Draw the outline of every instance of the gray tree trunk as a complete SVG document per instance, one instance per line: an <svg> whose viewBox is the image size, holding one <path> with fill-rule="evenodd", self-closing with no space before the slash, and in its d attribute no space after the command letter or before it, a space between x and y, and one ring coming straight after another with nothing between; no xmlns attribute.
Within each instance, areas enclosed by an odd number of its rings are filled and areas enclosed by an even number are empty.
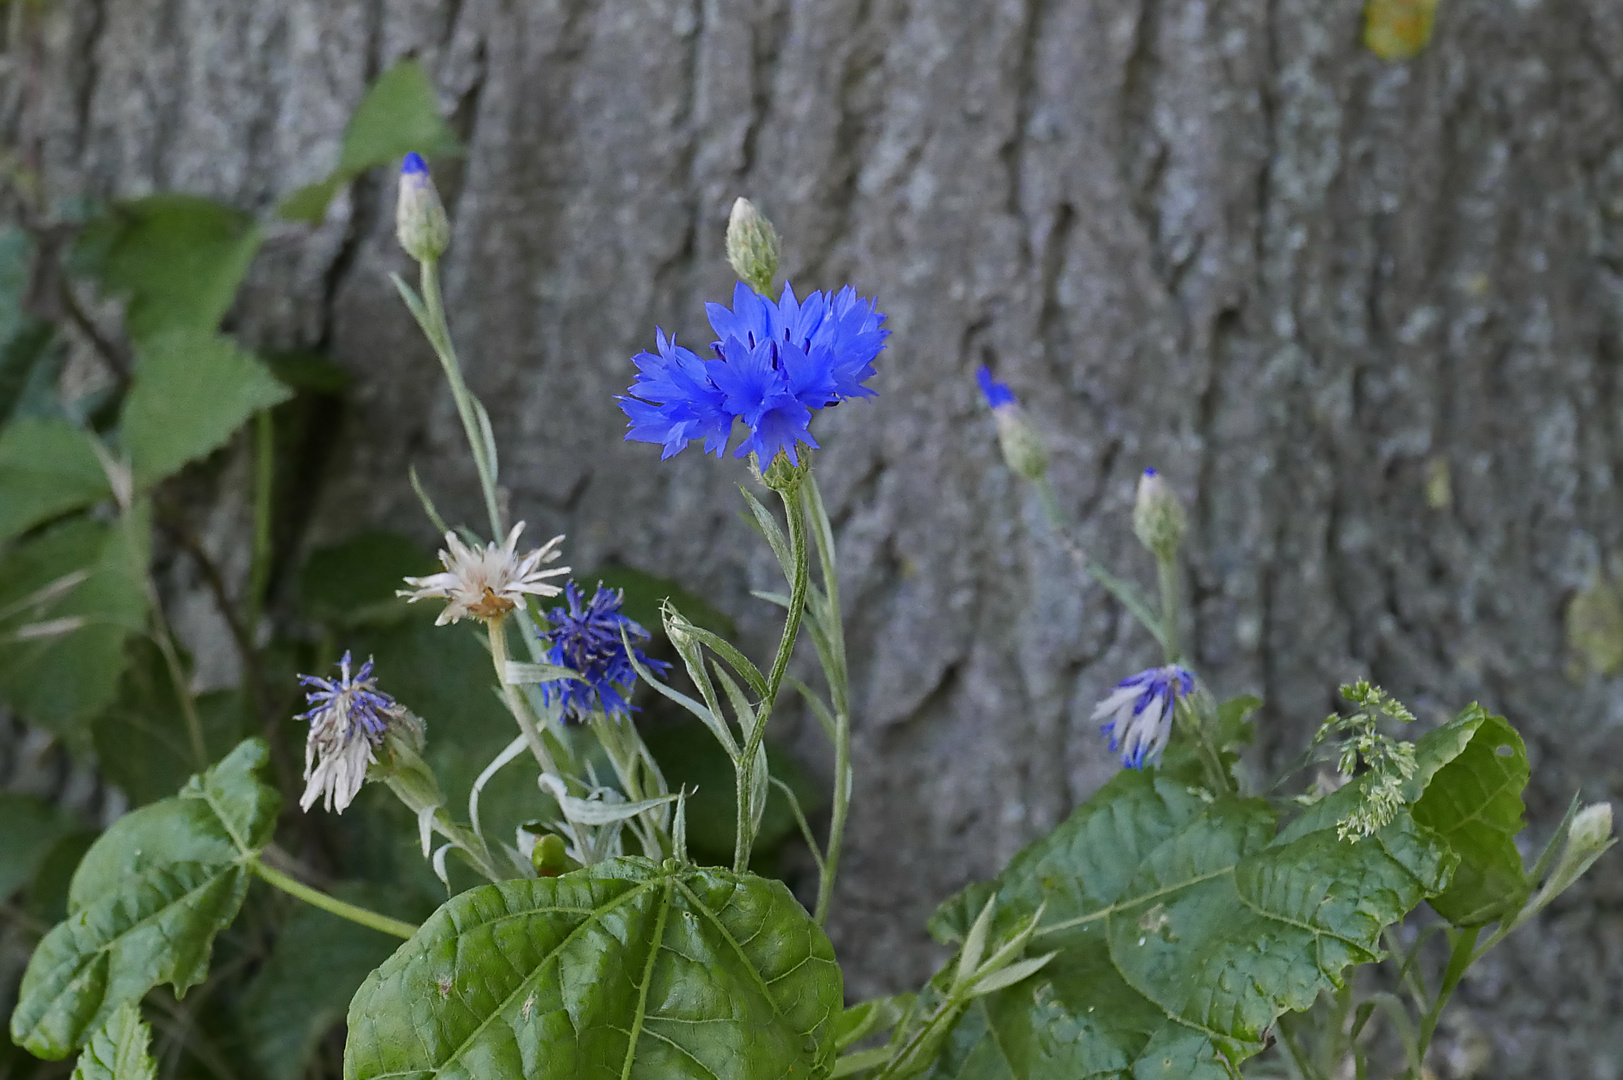
<svg viewBox="0 0 1623 1080"><path fill-rule="evenodd" d="M938 957L922 926L933 904L1053 825L1115 768L1088 716L1104 687L1153 660L1152 644L1099 589L1081 585L1025 487L1007 474L971 376L982 361L1013 385L1053 443L1055 483L1091 551L1148 582L1150 563L1131 540L1128 509L1137 472L1159 465L1192 508L1189 621L1194 660L1218 691L1262 696L1264 757L1281 765L1334 704L1337 682L1368 674L1433 718L1477 698L1523 727L1535 759L1534 832L1549 831L1574 789L1601 799L1623 783L1618 682L1568 677L1563 604L1623 549L1618 333L1623 294L1623 10L1616 0L1443 0L1434 44L1410 64L1383 63L1362 48L1356 0L50 0L9 7L5 128L57 194L124 195L182 188L258 209L333 166L344 121L370 79L404 54L421 56L471 149L465 162L440 173L456 227L447 269L452 316L475 389L491 407L514 510L541 536L564 530L578 568L617 558L711 592L766 650L773 616L747 592L771 582L772 565L737 515L742 466L625 442L616 403L656 325L703 342L703 302L731 289L721 238L731 198L751 195L786 237L786 273L800 287L856 286L879 297L896 333L880 362L879 397L822 415L818 469L838 528L857 701L857 796L833 932L854 996L917 985ZM447 511L477 517L460 431L431 355L393 296L392 183L370 178L337 203L323 228L275 236L234 318L253 344L326 346L357 376L356 406L320 498L311 543L378 522L429 537L405 476L414 462ZM1502 949L1461 992L1501 1076L1623 1076L1623 860L1609 858L1583 893Z"/></svg>

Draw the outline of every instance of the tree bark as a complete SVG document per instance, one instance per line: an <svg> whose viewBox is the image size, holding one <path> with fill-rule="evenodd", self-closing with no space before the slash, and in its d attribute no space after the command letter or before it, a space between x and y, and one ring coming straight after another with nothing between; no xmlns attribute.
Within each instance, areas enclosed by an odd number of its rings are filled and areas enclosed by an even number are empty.
<svg viewBox="0 0 1623 1080"><path fill-rule="evenodd" d="M917 985L940 957L922 927L934 904L1053 825L1116 768L1088 716L1105 687L1154 660L1153 644L1099 589L1082 584L1042 521L1033 493L1003 467L971 373L982 362L1011 383L1052 443L1054 482L1089 551L1148 584L1154 569L1129 532L1133 480L1146 465L1160 467L1190 506L1187 637L1195 664L1217 692L1260 695L1263 764L1285 764L1355 676L1378 680L1431 722L1476 698L1526 731L1536 770L1529 806L1540 841L1575 790L1603 799L1623 784L1619 682L1571 679L1562 621L1566 599L1623 556L1618 333L1623 297L1623 10L1614 0L1442 0L1434 43L1410 63L1384 63L1362 48L1357 0L86 0L10 5L3 101L8 137L57 198L190 190L261 211L334 165L343 124L371 78L406 54L422 58L470 152L439 174L456 229L446 266L451 316L475 390L490 407L513 509L540 536L563 530L577 568L617 559L685 582L739 617L759 653L770 647L772 611L747 595L775 570L736 512L742 465L625 443L616 401L657 324L693 345L707 339L702 304L731 290L721 239L733 196L750 195L785 237L785 273L800 288L856 284L890 315L876 398L820 416L818 469L838 531L856 700L857 800L832 932L855 997ZM407 267L392 238L392 179L373 176L343 195L318 230L280 229L256 265L232 326L256 347L326 347L357 377L354 399L306 543L381 523L430 538L405 475L414 463L445 512L477 521L472 473L436 366L385 277ZM1458 998L1492 1042L1496 1075L1623 1076L1623 861L1608 856L1580 894L1486 962Z"/></svg>

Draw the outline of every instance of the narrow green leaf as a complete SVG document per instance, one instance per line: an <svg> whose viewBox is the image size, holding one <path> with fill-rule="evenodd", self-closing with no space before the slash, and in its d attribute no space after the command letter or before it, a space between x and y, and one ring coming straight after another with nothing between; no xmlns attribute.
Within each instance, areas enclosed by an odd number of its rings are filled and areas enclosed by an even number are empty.
<svg viewBox="0 0 1623 1080"><path fill-rule="evenodd" d="M8 540L39 524L64 513L96 503L111 494L107 476L94 449L93 435L60 418L23 418L0 429L0 541Z"/></svg>
<svg viewBox="0 0 1623 1080"><path fill-rule="evenodd" d="M233 302L240 283L264 237L250 215L214 201L192 195L162 194L115 205L108 214L85 229L74 252L78 268L93 273L107 293L129 295L124 319L130 338L139 344L167 330L185 328L207 333L215 330Z"/></svg>
<svg viewBox="0 0 1623 1080"><path fill-rule="evenodd" d="M367 168L396 162L412 151L429 158L461 155L462 147L451 128L439 115L436 92L419 62L408 58L388 70L370 87L352 115L344 135L338 167L326 179L296 191L282 202L277 211L283 218L319 224L333 195Z"/></svg>
<svg viewBox="0 0 1623 1080"><path fill-rule="evenodd" d="M45 800L18 793L0 792L0 903L7 901L32 880L51 849L59 840L76 830L77 826L70 815Z"/></svg>
<svg viewBox="0 0 1623 1080"><path fill-rule="evenodd" d="M149 1053L151 1030L142 1019L136 1002L127 1002L113 1012L104 1026L96 1032L79 1057L71 1080L156 1080L156 1064Z"/></svg>
<svg viewBox="0 0 1623 1080"><path fill-rule="evenodd" d="M124 643L129 634L143 630L146 619L145 579L148 529L144 515L136 512L112 526L80 518L68 521L12 549L0 559L0 696L25 718L64 735L74 735L115 697L124 662Z"/></svg>
<svg viewBox="0 0 1623 1080"><path fill-rule="evenodd" d="M581 680L580 674L569 668L550 664L509 661L505 673L505 681L511 685L536 685L568 680Z"/></svg>
<svg viewBox="0 0 1623 1080"><path fill-rule="evenodd" d="M1436 831L1460 855L1461 863L1448 890L1430 900L1432 907L1457 926L1474 926L1494 921L1507 910L1520 905L1530 888L1514 838L1525 825L1522 793L1528 781L1530 769L1523 740L1507 721L1474 705L1464 714L1480 721L1464 750L1437 771L1412 809L1416 821Z"/></svg>
<svg viewBox="0 0 1623 1080"><path fill-rule="evenodd" d="M280 800L277 792L254 779L268 755L264 743L256 739L245 741L222 762L189 782L179 795L145 807L120 819L90 847L74 876L68 898L68 918L45 935L30 960L11 1021L12 1038L38 1056L55 1061L77 1049L123 1004L138 1001L151 987L168 982L178 996L205 978L215 934L233 920L247 891L253 859L270 838Z"/></svg>
<svg viewBox="0 0 1623 1080"><path fill-rule="evenodd" d="M834 1031L841 1012L842 981L828 940L781 883L714 869L663 867L642 858L624 858L557 877L480 886L453 898L365 982L350 1006L344 1075L349 1079L505 1076L510 1080L598 1076L653 1080L671 1077L762 1078L825 1076L833 1063Z"/></svg>
<svg viewBox="0 0 1623 1080"><path fill-rule="evenodd" d="M786 580L794 580L794 566L789 543L779 524L768 508L746 488L741 485L739 489L744 496L758 530L767 541L781 568Z"/></svg>
<svg viewBox="0 0 1623 1080"><path fill-rule="evenodd" d="M123 440L132 462L137 486L147 487L221 446L233 432L257 412L285 401L292 394L255 358L228 339L202 330L170 331L142 343L134 379L123 413Z"/></svg>

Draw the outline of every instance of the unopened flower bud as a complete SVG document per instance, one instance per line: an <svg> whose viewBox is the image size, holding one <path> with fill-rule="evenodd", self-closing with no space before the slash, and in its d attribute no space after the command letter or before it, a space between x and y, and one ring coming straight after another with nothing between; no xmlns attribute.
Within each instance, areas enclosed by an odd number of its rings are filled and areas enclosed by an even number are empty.
<svg viewBox="0 0 1623 1080"><path fill-rule="evenodd" d="M1030 422L1012 391L1006 384L995 381L984 364L977 372L977 379L984 395L993 412L1003 456L1007 465L1016 473L1034 482L1043 479L1049 464L1048 450L1039 433Z"/></svg>
<svg viewBox="0 0 1623 1080"><path fill-rule="evenodd" d="M557 877L573 868L573 860L569 859L564 841L555 834L547 833L537 839L531 854L532 865L540 877Z"/></svg>
<svg viewBox="0 0 1623 1080"><path fill-rule="evenodd" d="M1602 802L1585 807L1574 816L1568 834L1568 852L1581 857L1604 848L1610 839L1612 830L1612 810L1610 804Z"/></svg>
<svg viewBox="0 0 1623 1080"><path fill-rule="evenodd" d="M1134 530L1141 543L1159 559L1169 560L1174 557L1185 535L1187 524L1183 508L1158 472L1149 467L1140 477L1133 514Z"/></svg>
<svg viewBox="0 0 1623 1080"><path fill-rule="evenodd" d="M778 235L769 220L747 199L739 196L731 209L726 235L727 258L740 279L760 293L767 293L771 288L779 267L780 245Z"/></svg>
<svg viewBox="0 0 1623 1080"><path fill-rule="evenodd" d="M403 249L417 262L433 262L448 248L450 229L443 205L423 159L417 152L406 154L401 170L397 206L397 238Z"/></svg>

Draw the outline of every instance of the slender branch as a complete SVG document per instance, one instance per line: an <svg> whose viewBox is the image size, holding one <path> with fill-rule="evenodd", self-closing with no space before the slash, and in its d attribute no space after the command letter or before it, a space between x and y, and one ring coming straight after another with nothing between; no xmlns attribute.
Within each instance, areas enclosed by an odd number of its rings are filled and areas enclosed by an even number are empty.
<svg viewBox="0 0 1623 1080"><path fill-rule="evenodd" d="M826 852L819 862L819 888L814 917L820 926L825 924L831 905L851 795L851 732L848 681L842 611L839 596L836 560L828 517L815 477L807 476L805 498L813 513L823 586L822 630L831 654L829 660L835 671L826 670L834 715L835 775L833 785L831 817Z"/></svg>
<svg viewBox="0 0 1623 1080"><path fill-rule="evenodd" d="M503 618L498 617L487 622L488 637L497 678L505 701L521 731L532 754L544 772L556 776L562 776L551 754L546 747L536 720L519 690L507 681L507 668L509 655Z"/></svg>
<svg viewBox="0 0 1623 1080"><path fill-rule="evenodd" d="M757 754L762 743L767 723L780 691L805 608L809 582L808 554L805 531L805 517L798 484L779 493L783 502L789 526L793 574L789 606L777 654L767 680L767 693L761 704L736 769L737 793L737 815L735 841L734 873L742 873L746 870L754 839L754 825L750 802Z"/></svg>
<svg viewBox="0 0 1623 1080"><path fill-rule="evenodd" d="M1169 639L1167 630L1136 587L1111 573L1090 557L1070 533L1051 486L1046 477L1035 482L1045 516L1050 526L1083 575L1098 584L1126 608L1152 634L1168 655L1176 652L1176 641Z"/></svg>
<svg viewBox="0 0 1623 1080"><path fill-rule="evenodd" d="M1157 575L1161 604L1161 625L1165 633L1161 639L1167 664L1176 664L1181 658L1179 635L1179 591L1176 559L1157 557Z"/></svg>
<svg viewBox="0 0 1623 1080"><path fill-rule="evenodd" d="M152 639L159 650L179 702L196 768L201 772L210 766L209 754L189 682L175 646L172 632L164 612L155 582L148 571L144 579L144 583L153 627Z"/></svg>
<svg viewBox="0 0 1623 1080"><path fill-rule="evenodd" d="M485 440L474 409L472 396L465 382L446 319L436 260L420 263L423 299L428 317L428 325L424 327L446 374L480 479L482 491L492 531L492 539L499 542L505 530L496 494L493 464L487 457Z"/></svg>
<svg viewBox="0 0 1623 1080"><path fill-rule="evenodd" d="M322 910L369 928L404 939L410 939L417 930L416 926L345 902L304 884L286 874L274 869L255 858L251 864L254 873L267 883Z"/></svg>

